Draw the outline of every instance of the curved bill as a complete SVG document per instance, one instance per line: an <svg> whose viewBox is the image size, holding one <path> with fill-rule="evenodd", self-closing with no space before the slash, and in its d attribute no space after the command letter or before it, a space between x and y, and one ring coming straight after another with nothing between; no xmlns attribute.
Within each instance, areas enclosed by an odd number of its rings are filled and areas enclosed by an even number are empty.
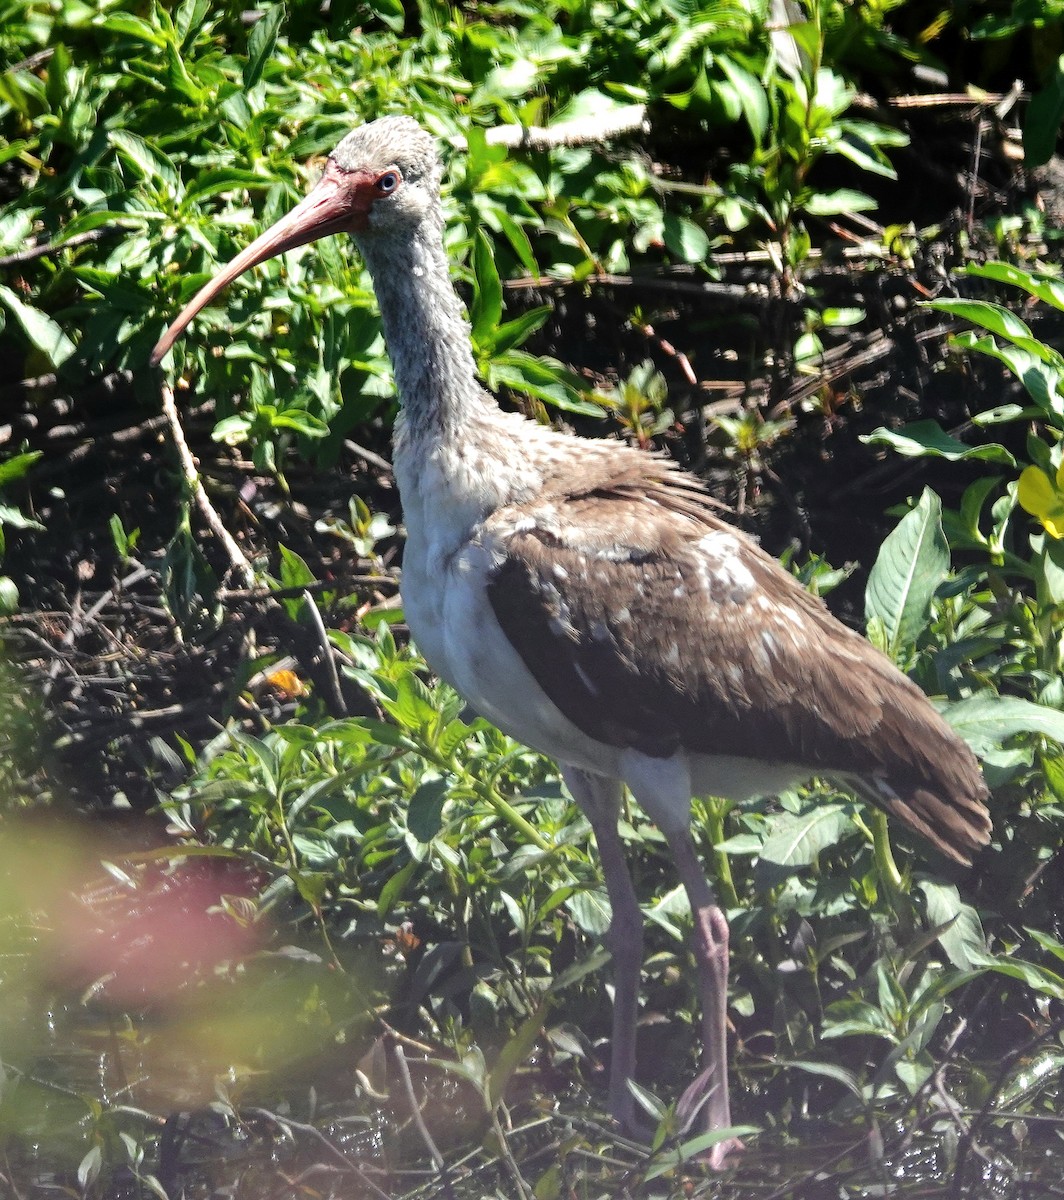
<svg viewBox="0 0 1064 1200"><path fill-rule="evenodd" d="M345 172L330 159L320 180L308 195L290 212L279 220L225 266L192 298L153 349L149 362L157 367L196 314L233 280L250 268L282 253L334 233L364 228L372 202L372 194L367 194L364 178L360 172Z"/></svg>

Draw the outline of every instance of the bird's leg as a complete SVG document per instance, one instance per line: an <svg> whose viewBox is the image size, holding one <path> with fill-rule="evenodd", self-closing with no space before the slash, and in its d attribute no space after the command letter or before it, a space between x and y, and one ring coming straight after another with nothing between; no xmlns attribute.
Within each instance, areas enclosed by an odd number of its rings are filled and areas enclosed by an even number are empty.
<svg viewBox="0 0 1064 1200"><path fill-rule="evenodd" d="M695 851L689 830L664 832L689 902L694 924L694 952L699 973L705 1070L699 1080L704 1098L704 1123L707 1131L729 1128L731 1122L727 1069L727 993L729 958L729 932L726 916L718 904ZM720 1168L728 1155L742 1146L736 1139L729 1139L711 1148L710 1164Z"/></svg>
<svg viewBox="0 0 1064 1200"><path fill-rule="evenodd" d="M614 995L609 1100L611 1114L626 1130L633 1131L636 1125L634 1098L626 1082L635 1075L638 999L643 953L643 919L618 831L622 786L618 780L588 773L573 767L562 767L562 773L569 790L592 826L612 912L607 939L614 966Z"/></svg>
<svg viewBox="0 0 1064 1200"><path fill-rule="evenodd" d="M703 1124L708 1133L731 1127L728 1078L727 1031L727 992L729 957L729 934L726 916L716 900L694 847L690 831L691 778L686 760L681 754L662 760L633 751L625 751L621 761L624 778L641 806L651 816L665 837L690 905L694 927L693 949L697 965L702 1016L704 1070L694 1086L683 1096L683 1103L703 1098ZM710 1166L720 1168L743 1145L738 1139L729 1137L715 1144L706 1155Z"/></svg>

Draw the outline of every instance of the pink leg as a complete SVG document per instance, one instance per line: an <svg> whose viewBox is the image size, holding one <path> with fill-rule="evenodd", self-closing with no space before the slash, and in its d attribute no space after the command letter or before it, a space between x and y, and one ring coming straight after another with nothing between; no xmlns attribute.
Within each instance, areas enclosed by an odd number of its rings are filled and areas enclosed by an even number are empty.
<svg viewBox="0 0 1064 1200"><path fill-rule="evenodd" d="M699 1091L704 1098L704 1122L707 1132L726 1128L732 1125L728 1083L727 1030L727 998L729 934L726 916L717 903L696 853L688 830L665 834L691 908L694 924L694 952L699 972L705 1069L697 1082ZM708 1156L710 1165L719 1169L729 1156L743 1148L739 1139L730 1138L712 1147ZM684 1099L691 1099L690 1088Z"/></svg>
<svg viewBox="0 0 1064 1200"><path fill-rule="evenodd" d="M691 780L686 759L680 754L660 760L630 750L622 756L623 777L640 804L664 834L691 908L694 927L693 949L698 969L702 1020L704 1070L699 1078L685 1093L680 1104L691 1109L701 1103L705 1132L714 1132L731 1127L728 1081L727 1030L727 999L729 935L726 917L717 902L694 848L690 832ZM710 1165L718 1169L743 1146L738 1139L729 1137L713 1146L706 1155Z"/></svg>
<svg viewBox="0 0 1064 1200"><path fill-rule="evenodd" d="M633 1097L626 1082L635 1075L638 1001L643 954L643 919L617 829L622 792L620 781L587 773L571 767L563 767L563 775L571 793L592 826L612 911L608 942L613 961L615 986L609 1100L611 1114L626 1129L632 1132L637 1124Z"/></svg>

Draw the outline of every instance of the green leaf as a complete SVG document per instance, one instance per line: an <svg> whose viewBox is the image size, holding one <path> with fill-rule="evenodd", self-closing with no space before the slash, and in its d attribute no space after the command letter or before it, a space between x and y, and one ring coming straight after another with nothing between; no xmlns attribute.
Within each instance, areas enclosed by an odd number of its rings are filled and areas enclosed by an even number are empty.
<svg viewBox="0 0 1064 1200"><path fill-rule="evenodd" d="M977 446L969 446L945 432L937 421L929 419L912 423L896 431L880 427L869 434L860 436L860 440L868 445L886 446L907 457L940 457L949 461L978 460L1002 463L1011 466L1017 465L1014 456L1002 445L993 443Z"/></svg>
<svg viewBox="0 0 1064 1200"><path fill-rule="evenodd" d="M956 886L931 880L921 880L917 886L925 896L928 917L934 926L941 927L937 939L950 962L961 970L973 970L985 965L987 954L986 939L977 912L969 905L962 902Z"/></svg>
<svg viewBox="0 0 1064 1200"><path fill-rule="evenodd" d="M166 38L162 32L135 15L124 13L111 13L98 22L98 27L117 34L123 35L159 48L166 45Z"/></svg>
<svg viewBox="0 0 1064 1200"><path fill-rule="evenodd" d="M928 623L931 602L936 590L949 570L950 554L942 526L940 499L929 489L925 489L915 507L905 515L883 544L869 577L865 600L866 620L879 620L886 635L888 651L894 657L913 646Z"/></svg>
<svg viewBox="0 0 1064 1200"><path fill-rule="evenodd" d="M769 104L765 88L760 79L725 54L717 58L717 64L732 85L740 101L743 113L755 140L760 143L765 135L770 117Z"/></svg>
<svg viewBox="0 0 1064 1200"><path fill-rule="evenodd" d="M381 890L377 905L377 911L379 918L383 920L388 917L401 897L406 887L418 868L418 864L411 860L400 870L388 879Z"/></svg>
<svg viewBox="0 0 1064 1200"><path fill-rule="evenodd" d="M863 1101L863 1090L857 1076L841 1066L828 1062L823 1062L799 1060L793 1060L784 1064L790 1068L800 1070L807 1073L831 1079L843 1085L858 1101Z"/></svg>
<svg viewBox="0 0 1064 1200"><path fill-rule="evenodd" d="M396 683L396 696L392 699L381 697L382 705L394 719L407 729L420 730L429 724L434 720L436 713L429 691L411 670L399 677Z"/></svg>
<svg viewBox="0 0 1064 1200"><path fill-rule="evenodd" d="M493 347L502 312L502 286L494 261L490 243L483 230L478 228L475 235L473 260L474 280L474 295L471 314L473 339L483 348Z"/></svg>
<svg viewBox="0 0 1064 1200"><path fill-rule="evenodd" d="M663 234L665 243L670 252L688 263L704 262L709 253L709 239L704 230L688 218L667 211L663 219Z"/></svg>
<svg viewBox="0 0 1064 1200"><path fill-rule="evenodd" d="M814 807L810 811L797 815L786 814L772 821L771 830L760 851L760 859L789 870L812 865L822 851L838 843L842 836L853 827L846 807L828 804Z"/></svg>
<svg viewBox="0 0 1064 1200"><path fill-rule="evenodd" d="M987 279L1016 287L1060 310L1064 310L1064 284L1058 277L1038 275L1030 270L1006 262L993 261L980 264L968 264L965 268L965 274L973 277Z"/></svg>
<svg viewBox="0 0 1064 1200"><path fill-rule="evenodd" d="M301 556L281 543L279 549L281 560L281 584L283 588L304 587L315 582L315 576Z"/></svg>
<svg viewBox="0 0 1064 1200"><path fill-rule="evenodd" d="M271 428L288 428L308 437L318 439L327 437L330 431L328 425L318 417L302 409L289 409L271 414L270 419Z"/></svg>
<svg viewBox="0 0 1064 1200"><path fill-rule="evenodd" d="M810 214L821 216L827 216L865 211L876 208L877 202L865 193L850 189L843 188L830 192L815 192L802 207Z"/></svg>
<svg viewBox="0 0 1064 1200"><path fill-rule="evenodd" d="M285 17L285 6L281 3L275 3L272 7L268 8L255 24L248 39L248 59L244 66L243 79L245 89L249 90L257 84L273 51L281 24Z"/></svg>
<svg viewBox="0 0 1064 1200"><path fill-rule="evenodd" d="M998 748L1008 738L1021 733L1039 734L1064 745L1064 712L1017 697L981 694L940 708L942 715L977 755L985 755Z"/></svg>
<svg viewBox="0 0 1064 1200"><path fill-rule="evenodd" d="M489 1074L487 1084L487 1100L493 1107L503 1100L508 1083L519 1066L528 1059L541 1032L549 1009L549 1001L545 999L540 1002L536 1009L522 1024L514 1036L510 1038L499 1054Z"/></svg>
<svg viewBox="0 0 1064 1200"><path fill-rule="evenodd" d="M179 174L171 159L138 135L127 130L115 129L108 132L108 140L118 149L120 154L135 170L143 179L152 179L165 185L175 194L179 193L180 185Z"/></svg>
<svg viewBox="0 0 1064 1200"><path fill-rule="evenodd" d="M405 13L402 0L368 0L368 7L386 25L395 33L401 33L404 27Z"/></svg>
<svg viewBox="0 0 1064 1200"><path fill-rule="evenodd" d="M443 778L434 778L422 782L411 797L407 811L407 828L419 842L428 843L439 833L443 823L442 815L449 791L448 781Z"/></svg>
<svg viewBox="0 0 1064 1200"><path fill-rule="evenodd" d="M542 356L535 356L520 350L511 350L492 358L490 380L493 386L503 385L535 397L562 410L576 414L601 418L605 415L602 406L583 398L584 382L554 359Z"/></svg>
<svg viewBox="0 0 1064 1200"><path fill-rule="evenodd" d="M1045 85L1033 95L1028 105L1023 130L1024 162L1027 169L1035 168L1049 162L1055 152L1058 137L1064 117L1064 54L1058 59Z"/></svg>
<svg viewBox="0 0 1064 1200"><path fill-rule="evenodd" d="M58 367L74 354L76 348L73 342L68 338L59 324L46 314L26 303L10 288L0 285L0 303L9 310L18 322L30 343L43 354L53 367Z"/></svg>
<svg viewBox="0 0 1064 1200"><path fill-rule="evenodd" d="M0 488L24 477L32 466L36 462L42 457L44 451L31 451L14 455L9 458L0 461Z"/></svg>
<svg viewBox="0 0 1064 1200"><path fill-rule="evenodd" d="M530 310L511 320L504 323L498 327L494 341L493 352L497 354L504 353L522 344L532 333L541 328L552 312L551 306L544 305Z"/></svg>
<svg viewBox="0 0 1064 1200"><path fill-rule="evenodd" d="M941 299L926 302L921 306L940 312L960 317L1014 342L1029 342L1034 340L1030 328L1008 309L1001 305L985 301L965 299Z"/></svg>
<svg viewBox="0 0 1064 1200"><path fill-rule="evenodd" d="M233 167L226 167L201 172L187 187L184 202L184 207L214 195L246 190L260 190L275 186L275 180L251 170Z"/></svg>

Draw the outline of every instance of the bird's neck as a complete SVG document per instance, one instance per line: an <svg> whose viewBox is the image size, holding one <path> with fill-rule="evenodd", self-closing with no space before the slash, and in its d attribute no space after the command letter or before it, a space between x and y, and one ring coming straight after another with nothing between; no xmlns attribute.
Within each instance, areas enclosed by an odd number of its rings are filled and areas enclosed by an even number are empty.
<svg viewBox="0 0 1064 1200"><path fill-rule="evenodd" d="M450 279L448 263L442 240L442 229L429 216L408 239L375 236L359 239L360 248L375 285L386 341L407 426L421 435L447 439L455 438L468 422L483 412L487 398L478 382L471 347L469 325Z"/></svg>

